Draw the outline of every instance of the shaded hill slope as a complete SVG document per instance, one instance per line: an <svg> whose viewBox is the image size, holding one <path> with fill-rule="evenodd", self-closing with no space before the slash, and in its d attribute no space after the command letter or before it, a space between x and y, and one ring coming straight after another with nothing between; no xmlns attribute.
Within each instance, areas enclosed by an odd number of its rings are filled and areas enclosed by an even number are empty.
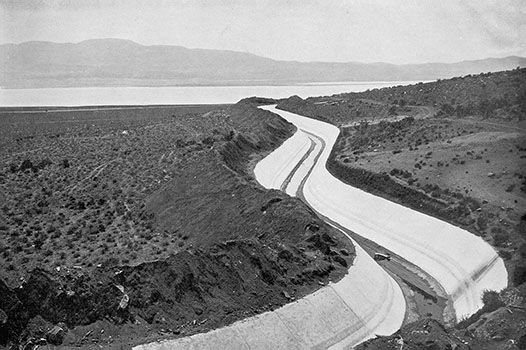
<svg viewBox="0 0 526 350"><path fill-rule="evenodd" d="M0 227L2 264L0 287L0 345L35 343L46 337L44 342L81 347L96 344L116 348L165 336L179 337L223 326L248 316L274 309L344 276L353 262L354 247L339 233L325 224L302 202L279 192L265 190L251 178L251 164L275 148L294 131L293 126L276 116L260 110L250 101L244 101L226 110L208 110L204 107L186 107L45 113L8 113L0 117L9 133L3 142L2 155L6 161L0 172L6 203L1 209L4 224ZM35 208L26 206L26 201L35 202L25 191L38 194L39 203ZM48 332L55 326L62 328L60 338Z"/></svg>

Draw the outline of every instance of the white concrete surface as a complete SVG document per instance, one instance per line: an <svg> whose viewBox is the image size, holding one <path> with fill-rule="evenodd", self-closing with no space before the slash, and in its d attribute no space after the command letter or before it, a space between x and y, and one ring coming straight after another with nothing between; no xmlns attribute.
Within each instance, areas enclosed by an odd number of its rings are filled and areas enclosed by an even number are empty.
<svg viewBox="0 0 526 350"><path fill-rule="evenodd" d="M263 108L278 114L304 131L312 133L323 139L327 145L304 187L304 195L309 204L317 211L355 232L382 245L423 269L438 281L452 298L457 319L473 314L482 306L481 296L484 290L501 290L507 286L507 272L503 262L492 247L479 237L443 221L410 209L347 185L332 176L327 170L325 165L339 132L335 126L291 113L275 109L274 105ZM274 163L279 165L281 148L269 155ZM260 174L256 173L259 180Z"/></svg>
<svg viewBox="0 0 526 350"><path fill-rule="evenodd" d="M263 107L280 115L297 126L299 130L280 147L259 163L255 169L256 178L264 187L280 189L287 182L286 192L292 195L296 194L303 178L309 175L303 187L304 198L317 211L353 231L386 247L425 270L441 284L453 300L457 317L473 314L481 305L481 294L486 289L500 290L507 285L507 274L502 261L491 247L481 239L465 231L437 219L396 204L349 186L334 178L324 167L339 132L337 128L332 125L276 109L272 106ZM189 337L137 346L134 350L200 349L347 349L377 334L387 335L396 331L401 325L405 312L405 300L397 283L355 243L357 256L347 275L340 281L322 288L316 292L281 308L234 323L230 326ZM312 142L317 143L312 151Z"/></svg>
<svg viewBox="0 0 526 350"><path fill-rule="evenodd" d="M261 175L259 181L261 185L267 188L273 188L280 189L281 184L285 181L287 177L309 149L311 145L311 141L305 133L301 132L296 132L293 136L283 142L279 149L281 150L280 162L274 162L273 159L272 153L268 156L256 164L255 171Z"/></svg>
<svg viewBox="0 0 526 350"><path fill-rule="evenodd" d="M225 349L302 349L347 349L377 334L391 334L399 328L405 313L405 300L397 283L357 245L357 256L347 275L337 283L331 284L295 302L286 305L274 311L255 316L235 323L227 327L189 337L146 344L134 347L134 350Z"/></svg>
<svg viewBox="0 0 526 350"><path fill-rule="evenodd" d="M196 349L347 349L376 335L388 335L398 330L404 318L406 305L400 287L366 252L354 242L356 249L356 257L346 276L336 283L332 283L301 299L275 310L240 321L226 327L188 337L136 346L134 350ZM281 147L257 164L255 172L258 180L264 187L280 189L291 173L295 173L287 187L287 193L295 195L301 181L311 169L319 157L323 146L318 141L311 150L312 142L306 133L297 131L293 136L283 143ZM303 163L297 166L302 159Z"/></svg>

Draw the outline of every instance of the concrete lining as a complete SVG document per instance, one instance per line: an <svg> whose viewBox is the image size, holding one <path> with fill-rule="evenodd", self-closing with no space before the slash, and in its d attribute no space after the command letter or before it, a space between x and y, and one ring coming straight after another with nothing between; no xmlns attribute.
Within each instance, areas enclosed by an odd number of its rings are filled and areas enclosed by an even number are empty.
<svg viewBox="0 0 526 350"><path fill-rule="evenodd" d="M439 282L453 301L455 312L458 319L471 315L482 306L481 296L484 290L501 290L507 286L507 273L504 263L493 248L481 238L448 223L347 185L332 176L325 167L330 151L322 153L318 163L305 185L303 194L310 205L317 211L362 236L388 248L423 269ZM302 130L313 133L324 140L328 149L332 149L339 132L335 126L319 121L276 109L273 105L263 108L278 114Z"/></svg>
<svg viewBox="0 0 526 350"><path fill-rule="evenodd" d="M354 242L356 249L356 257L346 276L336 283L332 283L301 299L273 311L264 313L235 323L229 326L189 337L141 345L134 348L135 350L196 349L342 349L351 347L378 334L388 335L394 332L401 326L405 312L405 300L399 286L369 255ZM255 174L259 182L266 187L279 189L294 169L296 173L291 180L288 192L294 195L301 181L315 164L314 160L322 150L327 152L318 144L300 167L295 166L307 155L312 144L306 133L298 131L256 166Z"/></svg>
<svg viewBox="0 0 526 350"><path fill-rule="evenodd" d="M438 281L453 301L457 318L473 314L481 305L481 295L485 289L499 290L507 286L507 273L503 262L490 245L468 232L430 216L423 214L349 186L335 178L327 171L325 165L339 132L335 126L267 106L262 108L278 114L298 127L298 131L279 148L256 165L255 172L256 178L265 187L279 189L288 180L286 192L294 196L304 177L310 175L303 185L303 194L308 203L318 212L345 227L389 249L423 269ZM402 324L406 305L400 287L355 241L356 257L346 276L337 283L332 283L301 299L278 309L240 321L226 327L190 337L136 346L136 350L156 349L347 349L377 334L385 336L396 331ZM316 144L313 152L308 132L317 136L325 145ZM303 165L296 166L303 159Z"/></svg>

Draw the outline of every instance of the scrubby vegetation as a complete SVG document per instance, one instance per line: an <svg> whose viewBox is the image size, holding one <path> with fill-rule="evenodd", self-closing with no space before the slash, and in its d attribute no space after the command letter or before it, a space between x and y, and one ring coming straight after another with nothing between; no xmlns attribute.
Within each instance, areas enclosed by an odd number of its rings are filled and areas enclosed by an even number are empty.
<svg viewBox="0 0 526 350"><path fill-rule="evenodd" d="M330 122L338 126L359 122L363 120L379 120L396 115L415 115L422 111L431 112L437 116L450 116L459 117L478 116L484 118L497 118L507 120L524 120L526 113L526 68L519 68L511 71L478 74L427 83L370 90L356 93L346 93L322 97L313 97L303 100L296 96L280 102L280 108L296 112L303 115Z"/></svg>
<svg viewBox="0 0 526 350"><path fill-rule="evenodd" d="M518 284L525 280L526 262L518 252L524 241L518 231L526 202L524 187L526 163L524 125L524 92L526 88L526 68L511 71L462 77L430 83L379 89L358 93L341 94L328 97L311 98L304 100L294 97L280 102L278 107L339 125L341 132L327 166L334 175L355 186L458 225L485 239L499 250L510 271L510 282ZM365 105L370 110L366 113L362 112Z"/></svg>
<svg viewBox="0 0 526 350"><path fill-rule="evenodd" d="M526 68L511 71L473 75L429 83L380 89L363 92L302 99L295 97L281 101L277 107L338 125L341 132L326 166L333 175L354 186L462 227L481 237L494 246L508 268L510 285L519 286L520 301L524 300L524 283L526 279L526 215L523 210L526 206L525 183L526 176L525 119ZM399 348L398 337L406 338L405 348L419 348L426 346L442 349L447 344L455 344L461 349L464 343L475 344L476 348L496 349L504 339L526 343L524 305L516 310L501 302L496 293L486 293L485 307L472 318L461 323L460 327L476 333L463 343L443 327L426 321L409 325L395 337L384 338L365 344L363 348L380 349ZM484 317L490 318L496 313L494 322L502 325L509 321L514 332L484 322ZM429 333L429 338L417 337L411 334L423 330Z"/></svg>
<svg viewBox="0 0 526 350"><path fill-rule="evenodd" d="M0 318L0 344L24 344L42 337L57 338L49 332L57 325L63 330L61 338L47 341L77 346L94 341L115 347L168 334L182 336L225 325L241 318L275 308L312 291L328 281L341 278L352 263L353 247L320 220L302 202L275 191L263 190L250 175L255 162L276 147L294 131L294 127L278 117L256 108L257 99L250 99L233 106L163 107L64 111L10 110L0 113L0 156L2 160L0 171L0 267Z"/></svg>
<svg viewBox="0 0 526 350"><path fill-rule="evenodd" d="M438 108L437 116L450 115L458 117L463 117L476 115L487 118L492 117L524 120L526 109L525 99L526 95L526 69L519 68L512 71L507 71L492 73L484 73L426 83L420 83L416 85L377 89L360 93L341 94L333 97L342 99L348 102L363 99L368 99L399 107L410 106L432 106Z"/></svg>
<svg viewBox="0 0 526 350"><path fill-rule="evenodd" d="M178 237L171 237L168 244L164 244L165 238L158 238L149 216L143 211L146 198L172 179L180 171L179 164L184 161L191 161L219 141L224 141L232 130L220 113L211 113L203 118L216 128L210 133L206 128L206 123L198 123L204 110L179 108L171 110L155 109L126 111L118 110L94 112L90 111L20 114L2 114L2 180L1 195L3 199L1 211L4 246L0 255L1 265L7 267L2 276L13 283L32 267L45 265L49 269L65 265L91 267L104 262L108 254L122 263L138 263L170 254L170 247L185 241Z"/></svg>

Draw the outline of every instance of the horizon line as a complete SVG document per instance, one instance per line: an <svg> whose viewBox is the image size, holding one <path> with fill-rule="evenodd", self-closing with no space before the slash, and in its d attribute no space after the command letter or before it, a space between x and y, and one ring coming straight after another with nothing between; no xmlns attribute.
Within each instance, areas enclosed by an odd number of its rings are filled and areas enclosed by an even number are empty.
<svg viewBox="0 0 526 350"><path fill-rule="evenodd" d="M526 56L515 55L511 55L499 57L491 56L482 58L470 59L466 59L458 61L442 62L444 61L431 61L415 63L394 63L383 61L366 62L360 61L311 61L289 60L280 60L246 51L239 51L228 49L200 48L201 47L189 47L173 44L144 44L130 39L108 37L104 38L95 38L87 39L75 42L60 42L45 40L31 40L14 43L15 42L0 43L0 46L11 45L21 45L31 43L48 43L62 45L76 45L90 41L115 41L128 42L145 47L175 47L190 50L220 51L241 54L245 54L278 62L304 63L339 64L355 64L372 65L379 64L399 66L424 65L433 64L448 64L446 65L468 62L473 62L487 60L495 60L513 58L526 59Z"/></svg>

